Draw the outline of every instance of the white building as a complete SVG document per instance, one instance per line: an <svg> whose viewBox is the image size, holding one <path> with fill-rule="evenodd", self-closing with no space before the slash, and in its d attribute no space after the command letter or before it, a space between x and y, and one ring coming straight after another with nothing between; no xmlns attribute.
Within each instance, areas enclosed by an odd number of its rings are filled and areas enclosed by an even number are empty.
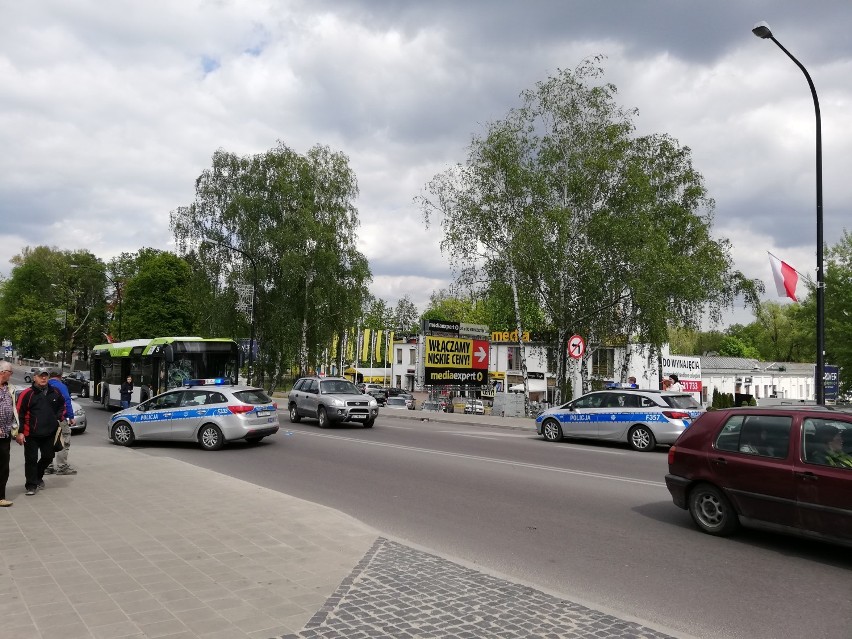
<svg viewBox="0 0 852 639"><path fill-rule="evenodd" d="M587 380L594 380L595 387L602 387L605 382L625 383L632 375L640 388L661 388L661 378L672 372L677 372L683 385L702 404L709 405L714 391L751 396L758 400L772 398L811 401L815 399L814 364L765 362L747 358L712 356L681 356L670 353L666 344L659 355L651 356L648 345L631 344L626 347L592 346L583 360L569 360L568 376L572 383L573 397L578 397L591 389L582 388L581 361L587 366ZM523 391L520 352L515 333L506 331L493 331L491 335L489 351L489 385L481 388L480 395L488 399L497 394ZM545 343L532 341L527 333L524 343L530 399L553 404L556 379L554 358ZM394 342L391 369L392 386L411 390L424 390L423 341L421 337Z"/></svg>

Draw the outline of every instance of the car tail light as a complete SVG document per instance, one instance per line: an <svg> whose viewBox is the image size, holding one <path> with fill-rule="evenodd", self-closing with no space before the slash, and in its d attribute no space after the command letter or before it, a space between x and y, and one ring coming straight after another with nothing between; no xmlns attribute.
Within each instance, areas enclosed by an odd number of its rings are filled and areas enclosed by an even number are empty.
<svg viewBox="0 0 852 639"><path fill-rule="evenodd" d="M674 463L675 454L676 452L676 448L675 446L671 446L668 452L668 456L667 461L670 466Z"/></svg>
<svg viewBox="0 0 852 639"><path fill-rule="evenodd" d="M670 419L686 419L690 418L689 413L681 411L663 411L663 415Z"/></svg>
<svg viewBox="0 0 852 639"><path fill-rule="evenodd" d="M248 413L254 410L254 406L250 405L229 405L228 408L229 411L234 414L243 414Z"/></svg>

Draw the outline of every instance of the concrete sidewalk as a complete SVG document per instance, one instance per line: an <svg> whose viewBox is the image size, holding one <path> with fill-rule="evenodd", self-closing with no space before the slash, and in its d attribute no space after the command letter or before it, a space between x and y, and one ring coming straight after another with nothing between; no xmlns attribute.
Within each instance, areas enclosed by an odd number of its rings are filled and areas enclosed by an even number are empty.
<svg viewBox="0 0 852 639"><path fill-rule="evenodd" d="M374 544L378 532L343 513L175 460L142 454L129 449L74 447L73 462L81 471L76 476L45 476L46 489L33 496L24 496L22 453L14 444L7 496L15 506L0 509L0 637L20 639L53 637L68 639L87 637L264 638L299 632Z"/></svg>

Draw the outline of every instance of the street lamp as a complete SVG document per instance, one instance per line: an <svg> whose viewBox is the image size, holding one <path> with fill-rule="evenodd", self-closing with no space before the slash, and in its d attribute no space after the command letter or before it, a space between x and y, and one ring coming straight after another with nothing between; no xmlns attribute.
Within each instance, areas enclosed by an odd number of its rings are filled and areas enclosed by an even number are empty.
<svg viewBox="0 0 852 639"><path fill-rule="evenodd" d="M252 255L245 251L229 244L208 238L202 240L239 253L248 259L252 266L253 272L252 295L252 303L250 317L250 332L249 355L247 382L250 386L253 375L254 353L255 331L255 317L256 297L257 283L258 279L255 259Z"/></svg>
<svg viewBox="0 0 852 639"><path fill-rule="evenodd" d="M113 284L115 288L118 305L118 341L121 341L122 335L122 296L120 284L112 278L103 270L88 265L70 264L69 268L82 268L97 272L106 278L109 282Z"/></svg>
<svg viewBox="0 0 852 639"><path fill-rule="evenodd" d="M805 76L813 98L816 120L816 250L817 268L816 281L816 353L815 398L817 404L824 405L825 401L824 384L824 328L825 324L824 305L823 233L822 153L821 128L821 118L818 98L814 84L807 70L773 35L769 26L766 22L759 22L752 28L753 33L759 38L772 40L799 68Z"/></svg>

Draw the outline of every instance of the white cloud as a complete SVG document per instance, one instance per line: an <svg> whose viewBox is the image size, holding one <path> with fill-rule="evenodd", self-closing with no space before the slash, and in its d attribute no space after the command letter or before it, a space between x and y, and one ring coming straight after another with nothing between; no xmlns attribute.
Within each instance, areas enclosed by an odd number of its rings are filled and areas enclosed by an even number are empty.
<svg viewBox="0 0 852 639"><path fill-rule="evenodd" d="M65 249L87 248L104 259L145 246L170 249L169 212L193 199L194 182L217 148L243 154L263 152L281 141L300 152L321 143L348 154L360 182L361 245L376 275L372 292L392 303L405 294L422 307L432 290L446 286L450 274L439 248L439 228L426 229L413 199L432 176L464 158L471 135L518 103L518 93L561 67L574 67L584 56L605 53L606 80L617 84L622 106L639 108L638 131L669 133L690 148L716 202L716 235L731 238L736 266L750 276L769 282L767 249L806 271L814 264L814 109L803 75L771 42L758 40L748 33L762 4L718 3L702 7L619 3L620 11L590 3L542 2L537 11L509 2L472 2L398 3L234 1L69 3L47 1L8 4L0 28L0 146L0 216L3 220L0 272L9 273L8 260L27 245L47 244ZM850 9L838 1L804 9L771 6L776 35L807 64L820 94L823 115L826 242L838 241L852 194L849 180L852 134L848 121L852 56L846 38L814 38L848 23Z"/></svg>

